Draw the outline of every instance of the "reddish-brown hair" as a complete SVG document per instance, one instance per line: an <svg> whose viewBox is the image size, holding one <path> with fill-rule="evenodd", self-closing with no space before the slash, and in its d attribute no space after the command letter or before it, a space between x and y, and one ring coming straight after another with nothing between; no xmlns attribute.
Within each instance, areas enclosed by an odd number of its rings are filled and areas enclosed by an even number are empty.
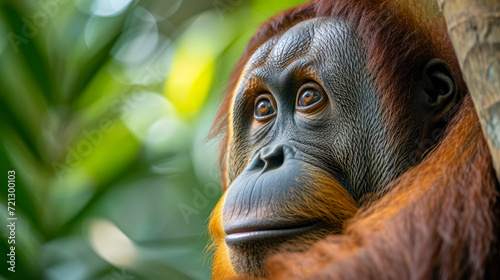
<svg viewBox="0 0 500 280"><path fill-rule="evenodd" d="M424 161L399 178L392 189L379 200L360 209L343 234L331 236L327 239L316 244L307 253L293 254L288 253L272 258L268 267L272 279L434 279L497 279L500 260L498 253L499 216L498 185L492 166L488 148L482 135L474 107L470 98L466 97L459 113L456 117L444 139Z"/></svg>
<svg viewBox="0 0 500 280"><path fill-rule="evenodd" d="M315 0L281 12L262 25L258 32L253 36L232 74L226 97L214 125L214 131L225 135L222 143L220 159L222 174L226 174L225 165L226 148L230 141L229 109L232 95L245 64L258 47L275 35L283 33L298 22L315 17L331 17L346 21L357 33L363 42L367 57L367 65L384 105L388 108L386 115L391 127L400 132L405 129L398 126L406 123L411 81L421 72L422 64L433 58L440 58L449 65L458 81L460 89L459 104L455 109L457 113L448 127L444 138L424 160L386 188L387 192L378 200L360 209L343 234L334 236L320 242L307 252L299 254L288 253L272 258L269 267L270 276L279 279L426 279L431 278L454 279L463 278L479 279L485 276L485 266L495 258L500 260L493 249L494 245L498 249L498 195L498 184L492 168L491 159L455 56L442 16L432 14L432 9L418 5L417 1L357 0ZM223 177L223 189L227 188L227 178Z"/></svg>
<svg viewBox="0 0 500 280"><path fill-rule="evenodd" d="M230 124L228 123L231 98L241 75L244 66L254 52L264 43L275 35L283 33L297 23L314 17L331 17L343 20L356 30L358 35L363 41L367 57L367 67L375 82L384 104L391 109L386 111L386 116L391 122L391 127L403 134L406 127L400 127L407 122L407 112L403 111L410 102L410 92L411 82L420 71L423 63L433 58L439 58L445 61L456 75L461 91L461 96L465 95L467 89L462 79L460 69L452 48L442 17L438 16L431 16L430 11L432 7L426 8L411 0L402 1L372 0L313 0L302 5L288 9L276 15L263 24L250 40L242 56L237 63L231 75L230 82L225 93L224 101L216 117L212 132L213 135L222 134L223 138L221 146L220 163L222 174L225 174L225 160ZM227 178L223 177L223 189L227 188Z"/></svg>

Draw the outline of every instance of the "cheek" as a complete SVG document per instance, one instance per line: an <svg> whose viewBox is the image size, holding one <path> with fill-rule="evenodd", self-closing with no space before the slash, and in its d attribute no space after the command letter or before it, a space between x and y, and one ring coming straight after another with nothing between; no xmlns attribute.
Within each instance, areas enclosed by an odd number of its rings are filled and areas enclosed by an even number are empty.
<svg viewBox="0 0 500 280"><path fill-rule="evenodd" d="M230 186L236 178L242 173L250 160L250 152L247 144L241 143L236 143L229 146L228 151L228 158L227 160L229 180L228 183Z"/></svg>
<svg viewBox="0 0 500 280"><path fill-rule="evenodd" d="M251 116L247 116L243 108L236 108L235 111L241 114L235 114L232 118L233 120L229 129L230 138L228 141L229 144L226 151L226 160L228 179L228 184L231 184L234 179L242 172L249 161L251 157L251 152L249 140L250 128L252 120Z"/></svg>
<svg viewBox="0 0 500 280"><path fill-rule="evenodd" d="M308 174L300 179L302 187L300 191L291 191L287 200L277 212L277 216L279 216L286 220L293 220L299 218L307 220L320 220L325 221L337 231L341 229L345 221L353 217L358 210L358 206L356 202L340 183L329 174L323 170L312 167L304 173Z"/></svg>
<svg viewBox="0 0 500 280"><path fill-rule="evenodd" d="M355 132L351 126L340 126L337 134L333 138L329 148L332 150L333 156L335 160L343 170L349 170L350 163L350 159L352 159L357 150L356 143L358 141L353 141Z"/></svg>

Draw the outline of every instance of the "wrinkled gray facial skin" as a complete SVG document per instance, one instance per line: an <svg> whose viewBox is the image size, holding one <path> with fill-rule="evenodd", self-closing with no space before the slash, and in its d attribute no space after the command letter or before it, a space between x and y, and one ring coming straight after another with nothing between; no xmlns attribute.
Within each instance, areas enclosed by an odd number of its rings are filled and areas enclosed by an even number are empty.
<svg viewBox="0 0 500 280"><path fill-rule="evenodd" d="M345 23L333 19L315 18L298 23L281 36L277 36L264 43L254 54L246 65L240 86L236 90L233 111L233 123L234 139L243 140L234 143L229 165L230 183L243 171L250 158L243 162L238 155L254 156L263 148L285 142L297 149L296 158L320 166L336 176L336 178L357 201L363 194L375 191L384 186L407 166L408 158L415 154L410 151L403 152L387 143L390 133L383 119L381 105L372 80L366 69L366 58L361 42ZM312 120L296 113L297 90L304 80L313 80L322 85L327 95L328 101L326 109ZM252 130L251 123L253 112L253 92L246 92L248 84L255 83L256 79L276 100L277 117L259 130Z"/></svg>
<svg viewBox="0 0 500 280"><path fill-rule="evenodd" d="M266 223L283 224L283 228L290 228L286 224L290 218L280 220L279 212L292 198L292 194L301 193L309 182L314 181L313 173L323 172L331 175L358 203L364 195L379 190L410 166L417 147L400 147L390 138L391 134L383 116L382 106L373 81L366 68L366 55L360 39L344 22L328 18L316 18L298 23L283 34L277 35L258 48L246 65L234 95L232 107L232 139L228 152L229 162L228 166L230 186L226 193L223 210L223 226L228 237L237 228L266 228ZM264 251L270 251L286 238L275 241L263 238L257 240L235 240L226 238L233 266L239 274L250 274L262 267ZM326 103L322 109L316 112L306 113L296 111L298 91L307 82L318 84L322 89ZM261 93L268 93L274 100L276 115L264 123L254 119L255 101ZM266 162L261 159L274 154L279 159ZM301 224L301 217L297 216L297 224Z"/></svg>

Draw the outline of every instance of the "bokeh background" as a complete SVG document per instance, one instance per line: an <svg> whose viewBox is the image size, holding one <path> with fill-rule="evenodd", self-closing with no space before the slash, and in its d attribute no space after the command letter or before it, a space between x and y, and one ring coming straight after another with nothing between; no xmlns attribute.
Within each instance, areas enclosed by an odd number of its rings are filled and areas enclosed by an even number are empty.
<svg viewBox="0 0 500 280"><path fill-rule="evenodd" d="M205 250L209 241L206 229L208 216L220 195L220 176L217 164L218 140L208 140L207 135L221 99L230 71L243 51L247 41L261 23L276 12L303 2L296 0L166 0L162 1L144 0L0 0L0 164L1 168L0 225L0 277L4 279L51 279L55 280L104 279L209 279L211 256ZM16 227L15 274L7 270L8 245L7 170L16 171L15 206Z"/></svg>

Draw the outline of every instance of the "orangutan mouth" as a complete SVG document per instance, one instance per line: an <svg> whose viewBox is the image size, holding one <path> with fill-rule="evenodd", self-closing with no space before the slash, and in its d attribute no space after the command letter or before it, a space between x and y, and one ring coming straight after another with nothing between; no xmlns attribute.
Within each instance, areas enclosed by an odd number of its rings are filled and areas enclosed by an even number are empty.
<svg viewBox="0 0 500 280"><path fill-rule="evenodd" d="M251 221L242 223L228 225L225 229L226 236L225 241L228 246L240 246L252 243L266 241L276 241L280 240L282 241L296 237L313 231L321 228L321 223L316 223L306 222L298 224L288 224L266 223Z"/></svg>

